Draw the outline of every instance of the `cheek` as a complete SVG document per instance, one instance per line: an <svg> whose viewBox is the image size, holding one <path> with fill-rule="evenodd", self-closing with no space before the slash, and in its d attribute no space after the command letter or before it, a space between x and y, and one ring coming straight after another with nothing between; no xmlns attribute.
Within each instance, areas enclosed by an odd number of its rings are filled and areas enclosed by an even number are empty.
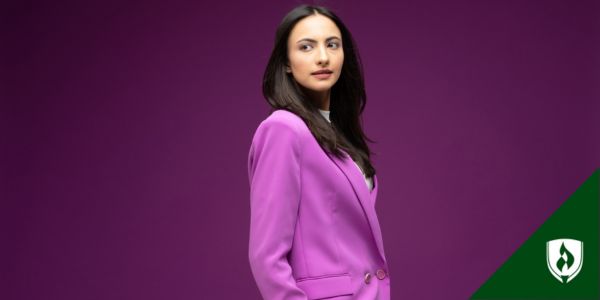
<svg viewBox="0 0 600 300"><path fill-rule="evenodd" d="M309 63L304 61L297 61L294 67L294 70L296 77L302 78L306 78L310 77L310 72L312 71Z"/></svg>
<svg viewBox="0 0 600 300"><path fill-rule="evenodd" d="M298 70L303 70L308 68L310 61L310 60L308 57L304 56L297 56L295 62L296 62L296 66Z"/></svg>
<svg viewBox="0 0 600 300"><path fill-rule="evenodd" d="M299 58L293 55L292 54L289 58L291 67L295 70L297 70L301 68L302 64L299 59Z"/></svg>
<svg viewBox="0 0 600 300"><path fill-rule="evenodd" d="M343 52L342 54L338 56L338 65L341 67L342 66L344 61L344 57Z"/></svg>

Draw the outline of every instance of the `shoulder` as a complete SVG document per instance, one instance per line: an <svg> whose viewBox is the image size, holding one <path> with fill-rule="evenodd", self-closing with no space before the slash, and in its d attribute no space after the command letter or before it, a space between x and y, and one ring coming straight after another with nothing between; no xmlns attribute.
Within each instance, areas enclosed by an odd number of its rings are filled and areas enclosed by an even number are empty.
<svg viewBox="0 0 600 300"><path fill-rule="evenodd" d="M293 153L297 158L303 154L305 132L310 132L302 119L294 113L284 110L277 110L273 112L259 124L253 136L249 154L250 161L256 160L260 153L281 153L274 156L276 157L282 153Z"/></svg>
<svg viewBox="0 0 600 300"><path fill-rule="evenodd" d="M299 137L304 136L307 131L309 131L308 128L302 119L298 115L286 110L280 109L274 111L266 118L260 123L257 129L257 133L267 130L272 131L285 133L289 133Z"/></svg>
<svg viewBox="0 0 600 300"><path fill-rule="evenodd" d="M297 132L299 132L306 127L304 121L297 115L287 110L279 109L271 113L266 119L261 122L261 124L289 127L290 128Z"/></svg>

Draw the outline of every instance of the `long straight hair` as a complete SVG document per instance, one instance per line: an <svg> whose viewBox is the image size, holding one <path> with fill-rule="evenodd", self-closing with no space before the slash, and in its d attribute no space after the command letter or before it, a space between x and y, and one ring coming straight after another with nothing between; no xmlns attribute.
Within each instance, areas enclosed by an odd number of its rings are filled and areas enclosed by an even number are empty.
<svg viewBox="0 0 600 300"><path fill-rule="evenodd" d="M350 32L340 19L331 11L321 6L303 4L293 9L285 16L276 31L274 47L264 73L262 91L265 98L271 107L271 113L278 109L284 109L297 115L304 121L319 144L326 152L331 153L337 157L342 158L341 148L355 161L359 164L367 177L373 176L376 172L370 160L371 152L365 140L372 142L363 132L361 116L366 104L366 95L361 61L358 50ZM330 125L320 114L317 107L308 97L290 73L286 73L286 65L288 61L287 44L290 33L297 22L306 17L317 13L327 17L333 21L341 31L344 55L344 60L341 73L337 82L332 86L330 94Z"/></svg>

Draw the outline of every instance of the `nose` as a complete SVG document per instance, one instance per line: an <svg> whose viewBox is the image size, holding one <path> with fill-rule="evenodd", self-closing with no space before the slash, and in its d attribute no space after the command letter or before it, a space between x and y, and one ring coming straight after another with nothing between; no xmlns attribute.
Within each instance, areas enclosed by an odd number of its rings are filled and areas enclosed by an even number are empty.
<svg viewBox="0 0 600 300"><path fill-rule="evenodd" d="M327 65L329 60L329 59L326 47L322 47L319 47L318 60L318 64L321 65Z"/></svg>

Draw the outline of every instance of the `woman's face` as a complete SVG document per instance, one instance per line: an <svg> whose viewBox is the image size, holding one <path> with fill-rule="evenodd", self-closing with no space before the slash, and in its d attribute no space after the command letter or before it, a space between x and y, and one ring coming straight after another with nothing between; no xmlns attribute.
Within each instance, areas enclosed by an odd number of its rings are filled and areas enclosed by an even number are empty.
<svg viewBox="0 0 600 300"><path fill-rule="evenodd" d="M321 14L308 16L301 20L295 25L290 34L288 40L288 54L289 64L287 68L287 72L292 74L295 80L303 87L317 93L327 92L337 81L340 75L344 59L344 55L340 31L333 21ZM333 72L329 76L317 75L311 74L322 69L328 69Z"/></svg>

